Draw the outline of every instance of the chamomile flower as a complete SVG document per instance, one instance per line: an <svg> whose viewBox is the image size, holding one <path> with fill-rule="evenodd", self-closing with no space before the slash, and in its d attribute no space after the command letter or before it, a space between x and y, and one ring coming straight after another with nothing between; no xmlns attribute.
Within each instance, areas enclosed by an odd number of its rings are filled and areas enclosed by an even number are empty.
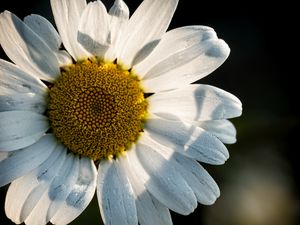
<svg viewBox="0 0 300 225"><path fill-rule="evenodd" d="M236 97L229 93L212 86L192 83L211 73L225 61L230 51L226 43L218 37L213 29L205 26L188 26L166 31L177 6L179 0L144 0L129 19L129 7L121 0L116 0L108 13L101 0L86 4L86 0L50 0L58 32L44 17L36 15L26 16L23 21L7 10L0 14L0 44L12 63L0 59L0 187L10 183L5 202L6 215L17 224L24 222L29 225L41 225L49 222L61 225L70 223L87 207L96 192L103 221L107 225L172 225L169 209L186 216L195 210L198 202L208 205L214 203L220 194L218 186L207 172L197 161L210 164L223 164L230 155L223 143L235 143L236 129L227 119L241 115L241 103Z"/></svg>

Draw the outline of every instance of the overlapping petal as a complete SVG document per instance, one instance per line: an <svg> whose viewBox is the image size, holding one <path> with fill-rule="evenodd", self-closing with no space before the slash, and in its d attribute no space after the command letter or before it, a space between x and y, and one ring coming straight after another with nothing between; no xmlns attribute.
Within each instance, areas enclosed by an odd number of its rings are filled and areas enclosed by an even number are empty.
<svg viewBox="0 0 300 225"><path fill-rule="evenodd" d="M56 224L67 224L74 220L77 217L84 211L91 201L94 195L96 188L96 183L97 171L94 163L91 159L85 158L81 158L79 161L79 170L78 175L75 182L71 187L70 191L66 199L61 203L56 212L54 216L50 219L51 223Z"/></svg>
<svg viewBox="0 0 300 225"><path fill-rule="evenodd" d="M49 128L49 124L47 119L48 118L44 116L33 112L27 111L8 111L4 112L0 112L0 151L11 151L23 148L33 144L41 138Z"/></svg>
<svg viewBox="0 0 300 225"><path fill-rule="evenodd" d="M142 181L133 170L131 163L128 158L126 154L119 158L122 168L122 170L126 171L126 174L130 182L134 193L137 212L138 219L140 224L146 225L150 225L154 224L159 225L172 225L171 215L167 207L165 206L154 197L149 192L145 186Z"/></svg>
<svg viewBox="0 0 300 225"><path fill-rule="evenodd" d="M196 84L194 85L189 85L179 89L158 93L153 95L148 98L149 104L149 111L155 114L168 119L176 118L194 121L215 120L226 119L240 116L242 112L242 105L239 99L233 95L223 90L212 86Z"/></svg>
<svg viewBox="0 0 300 225"><path fill-rule="evenodd" d="M122 34L122 39L118 47L120 51L118 55L118 61L124 65L125 67L130 68L145 58L152 51L159 41L167 29L169 25L174 13L178 3L178 0L144 0L131 17L129 21Z"/></svg>
<svg viewBox="0 0 300 225"><path fill-rule="evenodd" d="M54 81L60 73L59 68L59 62L57 56L41 38L34 32L23 22L19 18L13 14L7 11L0 14L0 41L1 45L8 57L17 65L27 72L35 75L41 79L49 81Z"/></svg>
<svg viewBox="0 0 300 225"><path fill-rule="evenodd" d="M97 56L103 59L104 55L108 48L111 42L110 38L109 27L109 17L105 7L101 1L93 1L95 2L90 2L84 10L81 17L79 24L78 30L78 34L77 38L79 43L90 53L95 56Z"/></svg>
<svg viewBox="0 0 300 225"><path fill-rule="evenodd" d="M223 143L228 144L232 144L236 142L236 129L232 123L228 120L211 120L207 121L200 121L194 122L194 125L198 126L209 132L220 139Z"/></svg>
<svg viewBox="0 0 300 225"><path fill-rule="evenodd" d="M105 59L109 61L114 61L116 58L120 47L118 47L121 39L123 35L123 31L129 19L129 10L126 4L123 0L115 0L114 4L113 5L109 11L110 21L109 25L110 33L111 44L108 49L105 55Z"/></svg>
<svg viewBox="0 0 300 225"><path fill-rule="evenodd" d="M51 4L52 10L56 24L58 30L65 48L75 60L81 60L85 58L91 56L79 43L77 39L78 35L78 29L81 17L87 5L86 0L75 0L77 1L69 0L51 0Z"/></svg>
<svg viewBox="0 0 300 225"><path fill-rule="evenodd" d="M223 144L218 138L201 128L185 122L179 121L166 120L161 118L154 118L148 120L146 124L145 129L153 139L162 144L171 147L179 153L195 159L199 161L211 164L222 164L228 159L229 155L227 148Z"/></svg>
<svg viewBox="0 0 300 225"><path fill-rule="evenodd" d="M197 205L197 200L192 190L178 171L176 171L174 167L154 149L152 145L145 142L143 143L137 144L136 151L128 151L128 156L132 166L132 169L152 195L166 206L172 210L178 213L185 215L189 214L194 211Z"/></svg>
<svg viewBox="0 0 300 225"><path fill-rule="evenodd" d="M24 222L38 203L42 196L46 193L55 177L59 172L63 165L65 161L67 156L66 151L61 145L54 145L54 150L47 160L37 168L31 172L24 176L12 182L8 190L5 203L5 211L7 216L14 222L18 224Z"/></svg>
<svg viewBox="0 0 300 225"><path fill-rule="evenodd" d="M78 157L74 157L72 154L67 156L61 167L55 175L53 180L45 190L46 190L40 197L36 204L28 216L25 220L25 223L29 225L34 225L47 224L54 215L59 209L60 205L64 202L68 195L78 176L79 165L79 161Z"/></svg>
<svg viewBox="0 0 300 225"><path fill-rule="evenodd" d="M0 79L1 83L0 90L0 95L6 95L22 93L33 93L43 95L47 92L47 88L45 84L35 76L32 75L27 73L22 70L17 66L16 65L6 61L0 59Z"/></svg>
<svg viewBox="0 0 300 225"><path fill-rule="evenodd" d="M211 73L221 65L227 58L230 52L228 45L222 40L218 38L215 32L212 28L201 26L189 26L175 29L168 32L164 35L159 43L150 55L142 62L134 66L133 70L143 78L146 91L151 92L156 92L183 87L204 77Z"/></svg>
<svg viewBox="0 0 300 225"><path fill-rule="evenodd" d="M37 167L45 161L50 155L53 152L56 145L56 141L53 135L48 134L43 137L36 143L26 148L20 150L8 152L2 152L2 156L3 158L0 162L0 187L5 185L9 183L15 179L22 176L26 174Z"/></svg>
<svg viewBox="0 0 300 225"><path fill-rule="evenodd" d="M100 162L98 173L97 190L97 195L101 213L103 221L106 225L116 225L120 224L129 225L138 225L138 221L136 208L134 196L132 188L127 176L125 172L121 168L118 161L104 160Z"/></svg>

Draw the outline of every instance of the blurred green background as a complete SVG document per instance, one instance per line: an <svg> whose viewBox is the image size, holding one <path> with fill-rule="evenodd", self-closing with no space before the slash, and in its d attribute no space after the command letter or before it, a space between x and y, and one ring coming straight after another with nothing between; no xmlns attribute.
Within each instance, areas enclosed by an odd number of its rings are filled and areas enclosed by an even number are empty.
<svg viewBox="0 0 300 225"><path fill-rule="evenodd" d="M188 1L181 0L170 28L189 25L205 25L213 27L217 32L219 37L225 40L231 48L231 54L228 60L214 73L198 82L216 86L228 91L239 97L243 103L243 113L242 117L232 120L238 131L238 143L228 146L231 156L225 165L219 166L204 165L220 186L221 196L213 206L205 206L199 205L196 211L187 217L172 213L174 225L188 224L193 225L294 225L300 224L299 174L298 145L300 122L298 110L298 86L297 77L299 73L296 65L299 58L297 54L298 42L296 18L296 7L286 1L280 3L264 4L259 1L240 2L235 4L225 1L221 4L214 1ZM28 0L20 6L20 1L0 0L0 11L8 10L13 12L21 18L32 13L39 14L53 21L49 0ZM71 224L76 225L99 225L101 220L96 198L85 212ZM4 213L4 200L7 187L0 188L0 225L8 225L12 224L6 217ZM132 13L142 0L126 0ZM112 5L113 0L105 0L104 2L108 7ZM1 58L7 59L4 53L0 50Z"/></svg>

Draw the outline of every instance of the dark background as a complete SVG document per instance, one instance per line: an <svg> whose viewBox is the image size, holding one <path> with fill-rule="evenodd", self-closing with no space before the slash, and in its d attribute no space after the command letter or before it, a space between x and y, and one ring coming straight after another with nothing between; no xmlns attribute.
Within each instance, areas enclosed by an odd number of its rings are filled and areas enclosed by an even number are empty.
<svg viewBox="0 0 300 225"><path fill-rule="evenodd" d="M181 0L170 28L189 25L205 25L213 27L217 32L219 37L225 40L231 48L231 54L227 62L211 75L198 82L215 85L232 93L239 97L243 103L243 116L232 120L238 131L238 143L228 146L231 156L224 166L205 166L219 184L221 191L221 196L213 206L205 206L199 205L196 211L187 217L172 213L174 225L188 224L194 225L299 225L300 204L299 199L299 176L298 143L300 123L300 119L298 111L298 83L296 79L299 74L297 65L299 60L297 52L299 38L297 34L299 27L296 23L296 8L288 2L267 4L259 1L255 1L232 4L227 1L221 4L214 1L188 1ZM17 14L20 18L33 13L42 15L53 22L49 0L27 0L25 6L21 6L19 1L0 0L0 11L9 10ZM84 213L72 223L73 225L86 224L92 225L101 224L96 198L92 203ZM2 187L0 191L0 225L7 225L11 224L4 214L4 200L7 187ZM127 0L128 5L132 13L141 1ZM104 0L106 6L112 6L112 0ZM5 54L0 49L0 57L6 59Z"/></svg>

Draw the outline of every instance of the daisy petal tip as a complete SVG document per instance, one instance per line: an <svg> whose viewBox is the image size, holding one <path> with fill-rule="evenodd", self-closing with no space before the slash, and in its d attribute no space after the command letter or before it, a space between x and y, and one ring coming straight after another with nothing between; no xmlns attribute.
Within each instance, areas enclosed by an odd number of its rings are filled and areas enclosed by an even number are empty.
<svg viewBox="0 0 300 225"><path fill-rule="evenodd" d="M215 204L219 197L220 197L221 193L219 188L217 184L216 186L213 193L209 196L210 198L210 200L207 205L211 205Z"/></svg>
<svg viewBox="0 0 300 225"><path fill-rule="evenodd" d="M220 196L220 190L218 186L215 182L215 181L212 180L210 183L210 188L206 190L206 193L204 198L202 199L201 204L209 206L215 204L215 203Z"/></svg>
<svg viewBox="0 0 300 225"><path fill-rule="evenodd" d="M12 14L10 11L6 10L1 13L0 14L1 15L5 15Z"/></svg>
<svg viewBox="0 0 300 225"><path fill-rule="evenodd" d="M222 165L229 159L230 155L228 150L222 153L224 154L222 160L220 162L221 164L219 165Z"/></svg>
<svg viewBox="0 0 300 225"><path fill-rule="evenodd" d="M233 97L233 103L231 107L233 109L230 109L234 112L230 112L233 114L229 117L227 118L231 118L240 117L242 114L243 109L241 101L236 97L232 95Z"/></svg>
<svg viewBox="0 0 300 225"><path fill-rule="evenodd" d="M236 96L232 94L227 92L228 93L223 92L228 95L227 96L229 101L225 111L224 110L224 114L225 118L233 118L238 117L242 115L242 104L240 100Z"/></svg>
<svg viewBox="0 0 300 225"><path fill-rule="evenodd" d="M125 2L122 0L115 0L114 3L113 7L110 9L112 10L116 8L118 9L122 9L123 11L128 12L129 15L129 9Z"/></svg>
<svg viewBox="0 0 300 225"><path fill-rule="evenodd" d="M239 111L240 111L238 116L241 116L242 115L243 107L243 106L240 100L238 100L239 102Z"/></svg>
<svg viewBox="0 0 300 225"><path fill-rule="evenodd" d="M128 7L124 1L122 0L115 0L114 4L113 5L110 9L109 11L109 15L113 17L116 17L122 20L123 18L125 21L129 20L130 11ZM120 20L119 21L120 23Z"/></svg>
<svg viewBox="0 0 300 225"><path fill-rule="evenodd" d="M225 164L225 163L229 158L230 157L229 152L225 146L224 144L224 149L221 151L216 155L215 154L215 158L214 161L210 164L217 165L221 165Z"/></svg>
<svg viewBox="0 0 300 225"><path fill-rule="evenodd" d="M6 10L0 13L0 27L0 28L4 26L5 25L1 24L2 22L3 24L5 20L9 19L9 17L13 17L13 13L9 12L11 11Z"/></svg>
<svg viewBox="0 0 300 225"><path fill-rule="evenodd" d="M111 43L109 32L109 18L106 9L104 5L101 1L96 1L92 2L89 2L87 6L83 11L79 24L77 37L77 41L81 44L83 48L93 55L99 56L101 58L103 57L108 48Z"/></svg>
<svg viewBox="0 0 300 225"><path fill-rule="evenodd" d="M219 197L220 196L210 196L210 198L208 198L206 202L202 202L203 205L211 206L211 205L215 204L215 203Z"/></svg>
<svg viewBox="0 0 300 225"><path fill-rule="evenodd" d="M231 51L228 45L224 40L220 39L219 39L215 42L217 43L212 44L210 48L209 48L205 54L210 57L215 58L219 58L224 59L224 62L228 57Z"/></svg>
<svg viewBox="0 0 300 225"><path fill-rule="evenodd" d="M230 140L228 140L226 144L235 144L237 141L237 139L238 138L234 137Z"/></svg>

